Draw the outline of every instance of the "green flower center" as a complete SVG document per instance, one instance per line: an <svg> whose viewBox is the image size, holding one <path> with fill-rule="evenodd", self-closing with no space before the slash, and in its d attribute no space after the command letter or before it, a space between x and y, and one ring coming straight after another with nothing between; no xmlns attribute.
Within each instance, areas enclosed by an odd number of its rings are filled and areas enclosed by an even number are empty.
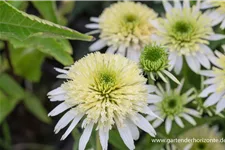
<svg viewBox="0 0 225 150"><path fill-rule="evenodd" d="M189 32L191 28L190 26L191 25L184 21L179 21L175 23L174 27L175 31L179 32L180 33L185 33Z"/></svg>
<svg viewBox="0 0 225 150"><path fill-rule="evenodd" d="M183 111L183 108L182 97L178 95L169 95L171 96L166 96L160 105L161 105L161 109L162 113L166 114L165 115L170 117L173 118L178 115Z"/></svg>
<svg viewBox="0 0 225 150"><path fill-rule="evenodd" d="M129 23L132 23L136 21L137 20L137 16L136 16L132 14L129 14L125 16L125 21Z"/></svg>
<svg viewBox="0 0 225 150"><path fill-rule="evenodd" d="M156 72L162 70L164 70L168 65L168 58L167 54L165 50L162 46L154 45L149 45L145 47L141 54L140 61L140 63L145 72Z"/></svg>
<svg viewBox="0 0 225 150"><path fill-rule="evenodd" d="M207 147L206 143L196 143L192 146L191 150L206 150L207 148Z"/></svg>

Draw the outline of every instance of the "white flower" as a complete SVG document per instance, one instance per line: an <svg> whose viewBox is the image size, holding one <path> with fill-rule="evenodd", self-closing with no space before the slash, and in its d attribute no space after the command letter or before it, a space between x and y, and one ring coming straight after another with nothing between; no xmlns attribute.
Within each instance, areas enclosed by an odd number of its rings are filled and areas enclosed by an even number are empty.
<svg viewBox="0 0 225 150"><path fill-rule="evenodd" d="M222 134L218 131L218 127L211 127L211 128L207 125L201 125L203 126L196 127L191 129L187 131L181 135L180 134L179 139L194 139L199 141L201 142L186 143L177 143L177 147L178 145L179 149L182 149L186 147L188 146L186 145L190 145L189 148L185 149L186 150L220 150L224 150L225 149L225 145L223 143L215 142L207 142L201 141L202 139L206 141L208 139L212 140L213 141L218 140L218 141L222 139Z"/></svg>
<svg viewBox="0 0 225 150"><path fill-rule="evenodd" d="M55 69L62 74L57 77L68 79L60 87L48 93L48 95L51 101L59 101L62 103L49 113L49 116L55 116L65 111L67 111L64 116L60 119L55 128L55 132L58 133L61 129L66 127L70 123L68 128L62 138L63 141L83 117L82 126L84 130L79 143L79 150L84 150L87 143L91 135L91 134L95 124L98 131L100 140L103 150L107 150L109 135L109 130L115 125L117 128L121 137L128 148L132 150L135 148L134 143L139 137L139 132L138 127L153 136L157 135L151 124L141 115L144 114L155 115L147 106L149 101L154 99L150 93L155 91L156 87L151 85L146 85L147 80L143 77L141 69L139 69L137 63L129 60L120 55L93 53L83 58L67 69Z"/></svg>
<svg viewBox="0 0 225 150"><path fill-rule="evenodd" d="M156 90L157 97L156 98L160 101L153 105L150 105L149 108L157 115L165 120L165 125L166 133L169 134L172 128L172 124L174 120L182 129L184 126L184 122L180 119L182 118L186 120L193 125L196 125L196 123L192 116L198 117L201 115L197 111L191 108L187 108L187 106L185 106L196 98L196 94L192 93L195 91L194 90L193 88L189 90L183 94L181 94L181 92L184 82L184 80L182 80L180 85L175 89L171 89L170 84L166 84L166 90L163 89L160 84L158 86L159 90ZM164 122L161 120L155 120L155 117L149 116L146 118L150 121L154 121L153 122L152 124L155 128L159 126ZM151 101L154 102L156 101Z"/></svg>
<svg viewBox="0 0 225 150"><path fill-rule="evenodd" d="M220 23L221 21L221 26L220 24L221 29L225 29L225 0L205 0L201 3L200 8L204 9L211 8L216 8L212 10L208 10L207 14L208 12L210 17L211 18L213 19L213 24L216 25Z"/></svg>
<svg viewBox="0 0 225 150"><path fill-rule="evenodd" d="M99 50L107 46L108 48L106 53L117 53L127 57L135 61L139 61L140 52L145 45L151 43L150 36L157 30L148 22L151 20L156 19L157 15L153 10L149 8L145 5L140 3L130 2L118 2L113 4L108 8L105 9L99 18L93 17L91 19L94 23L85 25L86 27L91 29L95 29L94 31L90 32L91 34L96 33L100 33L100 39L96 42L90 46L90 51L94 51Z"/></svg>
<svg viewBox="0 0 225 150"><path fill-rule="evenodd" d="M217 58L215 58L214 63L216 66L217 67L213 67L212 70L209 70L201 71L200 74L205 76L209 77L208 79L204 81L204 84L208 85L200 94L199 96L202 97L206 97L209 95L210 95L206 100L204 104L205 107L211 106L217 104L216 109L217 109L216 112L218 113L225 109L225 104L225 55L218 51L216 51ZM225 52L225 45L223 45L224 50Z"/></svg>
<svg viewBox="0 0 225 150"><path fill-rule="evenodd" d="M160 43L165 46L169 49L170 70L174 69L174 71L178 74L180 73L183 65L183 58L185 58L188 65L194 72L199 73L201 65L208 69L211 67L210 61L212 61L211 59L214 55L211 49L207 45L209 44L209 40L219 40L225 37L225 35L217 34L214 33L212 28L213 26L213 20L211 20L207 13L202 14L199 8L199 0L196 6L190 7L189 0L184 0L183 7L178 0L174 0L174 7L172 7L170 3L166 1L162 2L166 11L165 19L159 19L151 22L158 30L157 34L151 37L154 40Z"/></svg>

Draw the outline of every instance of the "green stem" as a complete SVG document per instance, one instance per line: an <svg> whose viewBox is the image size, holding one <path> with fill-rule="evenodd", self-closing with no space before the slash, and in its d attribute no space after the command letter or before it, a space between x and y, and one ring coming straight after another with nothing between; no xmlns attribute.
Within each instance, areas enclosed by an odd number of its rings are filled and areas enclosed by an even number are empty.
<svg viewBox="0 0 225 150"><path fill-rule="evenodd" d="M102 150L101 147L99 136L96 132L96 150Z"/></svg>

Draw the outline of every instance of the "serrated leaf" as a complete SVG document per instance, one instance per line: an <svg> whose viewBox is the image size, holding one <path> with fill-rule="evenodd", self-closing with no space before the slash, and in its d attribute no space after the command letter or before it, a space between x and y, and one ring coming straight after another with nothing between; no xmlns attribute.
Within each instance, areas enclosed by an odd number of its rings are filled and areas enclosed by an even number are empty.
<svg viewBox="0 0 225 150"><path fill-rule="evenodd" d="M46 20L41 19L35 16L29 15L21 11L20 11L6 2L4 1L0 1L0 27L1 25L0 32L0 38L15 38L22 41L31 37L37 36L59 38L77 40L84 40L88 41L92 40L92 37L80 33L76 31L63 26L58 25L53 23Z"/></svg>
<svg viewBox="0 0 225 150"><path fill-rule="evenodd" d="M50 123L51 121L47 114L47 112L46 110L43 106L40 100L35 96L30 93L26 93L25 99L24 100L24 104L28 111L38 118L40 120L46 123Z"/></svg>
<svg viewBox="0 0 225 150"><path fill-rule="evenodd" d="M15 48L33 47L34 47L42 52L46 54L54 57L57 61L61 62L65 66L73 64L73 59L68 52L71 52L71 47L67 45L68 46L63 45L61 40L54 39L50 38L43 38L33 37L28 40L26 40L22 42L18 41L19 40L11 39L10 41Z"/></svg>
<svg viewBox="0 0 225 150"><path fill-rule="evenodd" d="M39 12L43 17L45 19L55 23L58 23L58 21L56 13L56 2L54 1L32 1L32 3Z"/></svg>
<svg viewBox="0 0 225 150"><path fill-rule="evenodd" d="M11 60L14 70L14 72L18 75L23 77L31 81L38 82L41 76L41 66L44 60L45 55L41 52L36 49L36 47L18 48L16 49L11 46L10 50L10 54Z"/></svg>
<svg viewBox="0 0 225 150"><path fill-rule="evenodd" d="M23 90L17 82L8 75L3 73L1 74L0 75L0 90L2 90L6 95L16 99L22 99L24 96L24 92Z"/></svg>

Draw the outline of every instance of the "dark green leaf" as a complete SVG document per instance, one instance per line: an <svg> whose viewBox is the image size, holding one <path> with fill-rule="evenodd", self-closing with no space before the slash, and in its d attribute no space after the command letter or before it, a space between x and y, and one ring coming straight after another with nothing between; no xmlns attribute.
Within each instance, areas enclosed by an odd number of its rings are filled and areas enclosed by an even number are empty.
<svg viewBox="0 0 225 150"><path fill-rule="evenodd" d="M24 92L22 88L17 84L17 82L12 79L9 75L5 74L0 74L0 90L2 90L7 96L17 99L22 99L24 96Z"/></svg>
<svg viewBox="0 0 225 150"><path fill-rule="evenodd" d="M25 78L31 81L38 82L41 76L41 66L44 60L44 56L46 56L35 48L37 47L21 48L17 48L17 49L12 47L10 53L10 55L13 67L16 74Z"/></svg>
<svg viewBox="0 0 225 150"><path fill-rule="evenodd" d="M45 108L43 106L40 100L35 96L29 93L26 93L25 99L24 100L24 104L27 109L28 110L35 116L40 120L46 123L50 123L51 121L47 114L47 112Z"/></svg>
<svg viewBox="0 0 225 150"><path fill-rule="evenodd" d="M110 135L109 139L109 143L111 144L116 148L120 150L127 150L128 149L124 143L123 142L123 141L120 136L118 132L114 130L111 130L109 135Z"/></svg>

